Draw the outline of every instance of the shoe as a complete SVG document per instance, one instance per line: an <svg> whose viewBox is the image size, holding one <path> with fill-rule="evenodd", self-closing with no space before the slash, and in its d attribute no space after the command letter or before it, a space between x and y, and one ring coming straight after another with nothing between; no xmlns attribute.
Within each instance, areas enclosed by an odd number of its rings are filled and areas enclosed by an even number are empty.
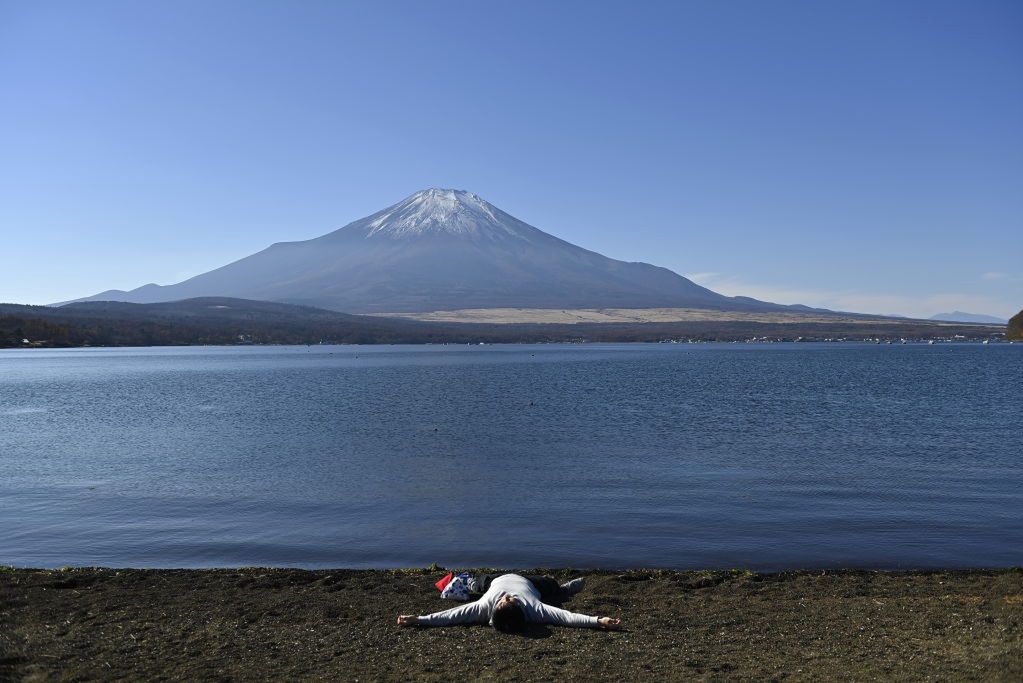
<svg viewBox="0 0 1023 683"><path fill-rule="evenodd" d="M577 578L563 584L560 587L563 593L567 595L573 595L581 591L585 584L586 578Z"/></svg>

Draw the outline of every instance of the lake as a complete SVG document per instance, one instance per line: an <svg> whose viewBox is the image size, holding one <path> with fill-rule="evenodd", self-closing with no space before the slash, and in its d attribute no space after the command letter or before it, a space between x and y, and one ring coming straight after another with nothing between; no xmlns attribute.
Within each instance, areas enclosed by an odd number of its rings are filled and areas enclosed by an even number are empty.
<svg viewBox="0 0 1023 683"><path fill-rule="evenodd" d="M0 564L48 567L71 565L186 567L265 565L316 567L456 566L749 568L763 571L803 567L969 567L1023 565L1023 344L792 344L209 347L0 351Z"/></svg>

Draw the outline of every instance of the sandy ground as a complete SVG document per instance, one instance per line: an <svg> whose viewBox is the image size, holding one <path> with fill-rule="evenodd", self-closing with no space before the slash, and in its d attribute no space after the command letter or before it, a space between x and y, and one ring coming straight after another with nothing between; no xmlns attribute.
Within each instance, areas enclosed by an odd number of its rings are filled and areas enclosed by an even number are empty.
<svg viewBox="0 0 1023 683"><path fill-rule="evenodd" d="M747 573L644 571L590 573L587 588L564 606L575 611L621 617L628 628L621 633L536 626L524 636L503 635L486 626L439 629L397 628L398 613L425 613L450 607L431 586L443 572L424 570L379 571L225 570L9 570L0 571L0 679L17 681L80 680L668 680L1023 680L1023 570L905 573L868 572L809 572L761 575ZM580 572L556 571L559 579L579 576Z"/></svg>
<svg viewBox="0 0 1023 683"><path fill-rule="evenodd" d="M372 314L382 317L403 318L423 321L500 324L533 323L567 324L580 323L652 323L710 321L732 321L774 323L846 323L850 324L888 322L894 324L906 323L905 320L838 315L823 315L810 312L759 313L680 308L627 309L616 308L596 309L551 309L495 308L491 309L468 309L414 313L393 312Z"/></svg>

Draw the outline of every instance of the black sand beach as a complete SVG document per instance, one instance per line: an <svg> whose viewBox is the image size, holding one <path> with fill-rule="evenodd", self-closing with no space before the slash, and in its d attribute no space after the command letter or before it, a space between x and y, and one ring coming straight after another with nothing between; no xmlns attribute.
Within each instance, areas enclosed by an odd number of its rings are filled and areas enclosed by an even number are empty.
<svg viewBox="0 0 1023 683"><path fill-rule="evenodd" d="M525 636L507 636L482 626L441 629L397 628L398 613L425 613L450 607L431 585L444 573L438 570L389 571L256 569L222 570L4 569L0 573L0 679L16 681L79 680L634 680L638 679L857 680L1023 680L1023 571L905 572L802 572L762 575L740 572L631 571L590 573L586 589L564 605L576 612L622 617L627 630L614 632L537 627ZM555 571L559 578L577 577L581 572Z"/></svg>

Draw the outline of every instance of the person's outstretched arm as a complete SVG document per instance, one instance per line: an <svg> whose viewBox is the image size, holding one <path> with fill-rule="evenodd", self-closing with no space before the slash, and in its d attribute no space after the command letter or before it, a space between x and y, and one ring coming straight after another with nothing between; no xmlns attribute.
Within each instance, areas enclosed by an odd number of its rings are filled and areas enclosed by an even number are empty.
<svg viewBox="0 0 1023 683"><path fill-rule="evenodd" d="M621 620L616 618L591 616L572 612L545 604L541 604L539 612L543 622L555 625L573 627L580 627L599 628L611 630L617 630L621 628Z"/></svg>
<svg viewBox="0 0 1023 683"><path fill-rule="evenodd" d="M446 610L423 616L407 615L400 615L397 622L398 626L446 626L462 624L485 623L489 617L486 604L481 601L477 601Z"/></svg>

